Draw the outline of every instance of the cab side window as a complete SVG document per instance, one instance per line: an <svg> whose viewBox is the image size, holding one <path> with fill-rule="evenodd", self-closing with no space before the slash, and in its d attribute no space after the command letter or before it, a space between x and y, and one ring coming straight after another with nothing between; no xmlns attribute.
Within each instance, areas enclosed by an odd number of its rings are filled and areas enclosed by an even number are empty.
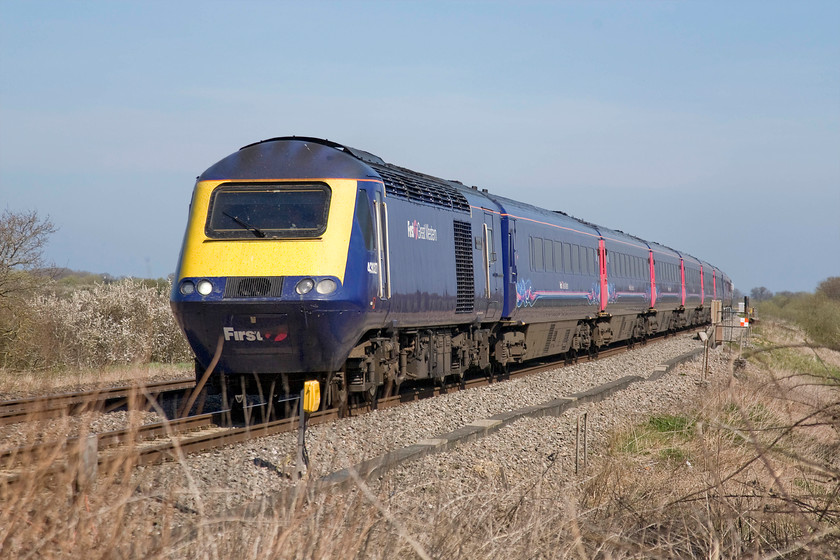
<svg viewBox="0 0 840 560"><path fill-rule="evenodd" d="M375 237L373 221L370 208L371 204L366 190L359 190L356 203L356 214L365 244L366 249L369 251L375 250Z"/></svg>

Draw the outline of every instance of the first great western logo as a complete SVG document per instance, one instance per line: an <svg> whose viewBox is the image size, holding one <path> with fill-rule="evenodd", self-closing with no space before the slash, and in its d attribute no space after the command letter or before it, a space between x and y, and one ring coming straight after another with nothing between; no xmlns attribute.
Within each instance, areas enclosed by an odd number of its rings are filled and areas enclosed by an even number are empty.
<svg viewBox="0 0 840 560"><path fill-rule="evenodd" d="M288 334L284 329L277 329L273 332L263 332L255 330L238 330L231 327L223 327L224 341L245 342L281 342L287 338Z"/></svg>
<svg viewBox="0 0 840 560"><path fill-rule="evenodd" d="M407 237L413 239L431 241L437 241L437 230L426 224L421 225L417 220L412 221L408 219L407 224Z"/></svg>

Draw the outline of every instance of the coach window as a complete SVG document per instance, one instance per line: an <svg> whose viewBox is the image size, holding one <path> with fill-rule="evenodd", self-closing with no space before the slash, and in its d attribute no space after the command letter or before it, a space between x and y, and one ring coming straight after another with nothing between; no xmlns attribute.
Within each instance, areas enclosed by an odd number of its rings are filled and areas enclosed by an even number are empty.
<svg viewBox="0 0 840 560"><path fill-rule="evenodd" d="M572 270L573 274L580 274L580 254L578 245L575 244L571 246L571 252Z"/></svg>
<svg viewBox="0 0 840 560"><path fill-rule="evenodd" d="M544 271L543 241L542 238L536 237L531 237L532 251L531 249L532 269L536 271Z"/></svg>
<svg viewBox="0 0 840 560"><path fill-rule="evenodd" d="M555 270L554 266L553 243L550 239L545 239L543 245L544 252L545 258L545 270L549 272L553 272Z"/></svg>
<svg viewBox="0 0 840 560"><path fill-rule="evenodd" d="M488 246L489 262L494 264L497 260L497 256L495 250L495 242L493 234L493 229L488 226L487 229L488 241L487 239Z"/></svg>
<svg viewBox="0 0 840 560"><path fill-rule="evenodd" d="M530 268L532 271L535 270L534 247L534 238L531 236L529 236L529 242L530 264Z"/></svg>
<svg viewBox="0 0 840 560"><path fill-rule="evenodd" d="M558 272L564 272L563 266L562 247L562 243L558 241L554 241L553 244L554 255L555 269Z"/></svg>
<svg viewBox="0 0 840 560"><path fill-rule="evenodd" d="M571 246L567 243L562 243L563 255L563 269L565 273L572 273Z"/></svg>

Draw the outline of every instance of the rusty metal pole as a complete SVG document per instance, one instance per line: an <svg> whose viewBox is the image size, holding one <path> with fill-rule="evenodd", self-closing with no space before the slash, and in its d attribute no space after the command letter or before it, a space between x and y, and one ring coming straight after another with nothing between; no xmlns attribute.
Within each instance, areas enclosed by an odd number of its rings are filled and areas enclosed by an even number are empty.
<svg viewBox="0 0 840 560"><path fill-rule="evenodd" d="M576 426L575 449L575 474L577 475L579 471L579 447L580 425L580 419L578 416Z"/></svg>
<svg viewBox="0 0 840 560"><path fill-rule="evenodd" d="M584 470L586 470L588 465L588 412L585 412L583 416L584 420L583 448L583 454L584 452L583 460Z"/></svg>
<svg viewBox="0 0 840 560"><path fill-rule="evenodd" d="M296 470L298 478L302 478L308 467L308 458L305 446L305 440L306 414L304 407L304 390L301 390L300 394L299 409L299 425L298 442L297 459L296 463L297 467Z"/></svg>

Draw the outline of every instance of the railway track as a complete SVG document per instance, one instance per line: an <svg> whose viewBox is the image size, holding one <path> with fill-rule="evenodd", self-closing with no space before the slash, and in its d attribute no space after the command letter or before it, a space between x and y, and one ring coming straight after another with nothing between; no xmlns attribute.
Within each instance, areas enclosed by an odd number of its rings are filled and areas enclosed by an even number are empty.
<svg viewBox="0 0 840 560"><path fill-rule="evenodd" d="M0 482L13 482L19 479L25 465L45 459L53 463L56 471L63 469L69 458L85 453L95 453L95 463L89 458L87 462L93 464L102 472L112 472L121 465L148 465L176 459L182 456L242 443L252 439L290 432L299 428L299 417L294 417L235 427L221 427L228 423L230 410L223 410L122 430L92 435L83 440L76 438L68 439L60 445L49 443L0 451ZM480 387L506 380L519 378L569 365L563 360L542 362L512 369L501 378L478 377L447 385L416 387L371 403L357 404L350 409L351 415L361 415L376 409L384 409L453 392ZM318 425L338 419L341 415L338 408L313 413L306 422L310 425ZM596 356L582 356L577 362L585 362L629 352L627 345L603 350ZM253 418L260 415L256 408L250 411Z"/></svg>
<svg viewBox="0 0 840 560"><path fill-rule="evenodd" d="M89 411L108 412L123 406L131 408L145 408L161 394L189 390L195 386L194 380L175 380L139 386L126 386L58 394L0 402L0 425L78 414Z"/></svg>

